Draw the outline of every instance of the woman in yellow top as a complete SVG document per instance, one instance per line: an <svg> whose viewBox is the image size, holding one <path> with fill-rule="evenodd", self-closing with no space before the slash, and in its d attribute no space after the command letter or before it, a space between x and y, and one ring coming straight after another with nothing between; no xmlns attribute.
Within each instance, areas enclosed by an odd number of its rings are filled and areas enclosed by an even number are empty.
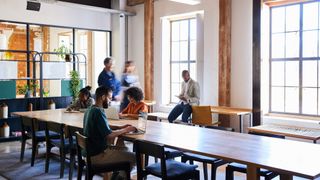
<svg viewBox="0 0 320 180"><path fill-rule="evenodd" d="M142 113L146 113L148 112L148 108L146 104L143 102L142 101L144 97L143 93L141 89L137 87L130 87L130 88L126 90L126 94L130 102L126 108L120 112L119 116L122 118L129 118L138 119L139 113L144 112Z"/></svg>

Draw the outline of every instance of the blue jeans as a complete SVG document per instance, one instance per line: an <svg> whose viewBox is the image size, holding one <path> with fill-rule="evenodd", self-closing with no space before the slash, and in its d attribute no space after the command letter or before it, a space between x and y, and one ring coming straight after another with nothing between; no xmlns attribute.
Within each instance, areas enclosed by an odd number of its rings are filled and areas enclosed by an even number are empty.
<svg viewBox="0 0 320 180"><path fill-rule="evenodd" d="M188 122L188 118L189 118L192 112L192 108L191 105L187 104L179 103L181 104L178 104L173 108L168 117L169 122L171 123L175 120L182 114L182 121L184 122Z"/></svg>

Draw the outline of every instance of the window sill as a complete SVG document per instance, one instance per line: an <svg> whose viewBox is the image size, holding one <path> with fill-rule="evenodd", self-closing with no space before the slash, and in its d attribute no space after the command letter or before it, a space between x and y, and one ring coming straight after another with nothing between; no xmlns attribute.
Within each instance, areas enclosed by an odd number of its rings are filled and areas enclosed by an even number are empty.
<svg viewBox="0 0 320 180"><path fill-rule="evenodd" d="M284 118L293 119L302 120L309 120L320 121L320 116L304 115L287 114L276 113L268 113L263 115L266 117Z"/></svg>

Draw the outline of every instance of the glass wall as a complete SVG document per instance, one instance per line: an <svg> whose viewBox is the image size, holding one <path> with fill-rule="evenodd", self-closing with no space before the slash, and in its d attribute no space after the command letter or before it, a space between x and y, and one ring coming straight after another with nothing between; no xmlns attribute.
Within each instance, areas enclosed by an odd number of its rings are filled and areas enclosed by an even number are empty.
<svg viewBox="0 0 320 180"><path fill-rule="evenodd" d="M16 66L13 64L11 69L13 75L9 78L2 75L6 73L0 73L0 86L9 80L15 83L15 97L0 97L1 98L9 98L24 97L28 89L32 91L31 96L39 96L40 90L39 84L40 76L40 56L36 56L35 61L33 59L34 51L44 53L42 57L43 62L43 87L42 92L45 97L52 96L67 96L71 94L68 88L70 77L70 71L75 70L79 72L81 81L82 88L86 85L94 86L97 80L95 70L96 64L100 65L99 69L103 69L103 64L99 63L107 56L110 56L110 32L104 31L95 31L78 29L63 27L52 27L52 26L17 23L0 22L0 49L5 50L20 50L24 52L10 52L4 51L0 52L1 63L11 63L15 62ZM4 71L4 66L0 66L0 71ZM65 55L69 53L75 53L78 55Z"/></svg>

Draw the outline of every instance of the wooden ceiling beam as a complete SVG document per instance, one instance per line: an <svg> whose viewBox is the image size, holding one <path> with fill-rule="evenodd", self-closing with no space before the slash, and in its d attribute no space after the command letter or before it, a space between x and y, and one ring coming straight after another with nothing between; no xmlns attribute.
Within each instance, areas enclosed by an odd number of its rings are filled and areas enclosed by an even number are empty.
<svg viewBox="0 0 320 180"><path fill-rule="evenodd" d="M145 0L127 0L127 6L135 6L140 4L144 4Z"/></svg>

